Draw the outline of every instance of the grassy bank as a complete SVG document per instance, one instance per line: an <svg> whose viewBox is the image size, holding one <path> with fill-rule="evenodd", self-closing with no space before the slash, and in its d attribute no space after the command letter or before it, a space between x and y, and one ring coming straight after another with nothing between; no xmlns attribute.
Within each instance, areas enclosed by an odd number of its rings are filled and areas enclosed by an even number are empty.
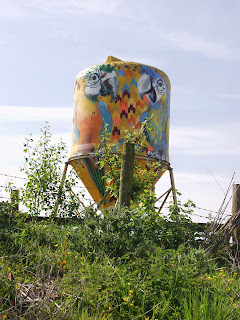
<svg viewBox="0 0 240 320"><path fill-rule="evenodd" d="M105 216L98 216L94 210L88 210L81 219L70 220L60 224L51 219L45 222L38 222L22 214L14 215L2 211L0 229L0 307L2 319L146 319L202 319L231 319L240 319L239 276L238 271L233 269L222 259L210 256L195 240L196 233L190 220L181 214L169 221L155 213L144 213L139 210L123 210L120 215L112 210L105 212Z"/></svg>

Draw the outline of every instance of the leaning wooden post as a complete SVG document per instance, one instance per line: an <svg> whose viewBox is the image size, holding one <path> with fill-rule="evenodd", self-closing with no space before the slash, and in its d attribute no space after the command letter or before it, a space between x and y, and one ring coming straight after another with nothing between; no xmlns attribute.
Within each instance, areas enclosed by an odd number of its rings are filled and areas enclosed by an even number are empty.
<svg viewBox="0 0 240 320"><path fill-rule="evenodd" d="M172 189L173 197L174 205L177 206L177 198L176 194L175 185L173 174L173 170L170 166L169 168L170 178Z"/></svg>
<svg viewBox="0 0 240 320"><path fill-rule="evenodd" d="M62 190L62 189L66 175L68 166L68 164L70 163L66 162L64 167L61 183L59 189L59 191L57 197L56 204L55 202L54 215L52 216L56 217L57 215L58 208L59 204L60 197Z"/></svg>
<svg viewBox="0 0 240 320"><path fill-rule="evenodd" d="M118 209L120 211L122 207L129 207L130 205L132 186L133 173L134 165L135 152L135 148L134 144L130 143L125 143L123 148L122 163L121 167L120 184L119 194Z"/></svg>
<svg viewBox="0 0 240 320"><path fill-rule="evenodd" d="M232 200L232 215L234 219L238 213L239 215L240 213L240 184L233 184L233 186L232 193L233 191ZM236 227L233 232L234 239L236 243L236 244L240 245L240 231L238 231L238 227Z"/></svg>

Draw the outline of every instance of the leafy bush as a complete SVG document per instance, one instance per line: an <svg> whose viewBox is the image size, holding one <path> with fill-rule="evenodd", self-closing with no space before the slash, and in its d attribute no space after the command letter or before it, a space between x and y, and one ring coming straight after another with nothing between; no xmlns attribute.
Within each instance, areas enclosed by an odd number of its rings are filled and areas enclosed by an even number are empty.
<svg viewBox="0 0 240 320"><path fill-rule="evenodd" d="M85 211L85 214L76 230L77 236L81 237L88 247L88 251L95 251L99 252L103 251L108 255L115 257L121 257L126 254L130 254L137 250L141 251L143 256L148 255L149 252L154 251L155 246L162 246L168 249L176 249L182 244L193 245L197 246L196 237L196 228L189 216L192 204L191 202L181 206L180 202L178 207L173 206L170 208L171 213L169 217L164 216L154 211L145 211L141 208L131 209L124 208L120 213L113 208L106 210L101 214L91 208Z"/></svg>
<svg viewBox="0 0 240 320"><path fill-rule="evenodd" d="M58 215L69 216L76 215L79 204L75 197L71 192L71 188L77 184L76 175L73 171L65 178L62 190L60 187L62 177L63 163L63 159L67 157L66 144L61 141L57 144L51 143L52 135L50 132L50 127L47 122L43 130L41 129L42 134L39 140L35 144L31 136L26 141L24 145L25 159L25 166L21 169L26 175L26 181L22 190L21 196L21 200L24 206L27 208L28 214L37 215L41 214L48 215L53 215L58 195L59 197Z"/></svg>

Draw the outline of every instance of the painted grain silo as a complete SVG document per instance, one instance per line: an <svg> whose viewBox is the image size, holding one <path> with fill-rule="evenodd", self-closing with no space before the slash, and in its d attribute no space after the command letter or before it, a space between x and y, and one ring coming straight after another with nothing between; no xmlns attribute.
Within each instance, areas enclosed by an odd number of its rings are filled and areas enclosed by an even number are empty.
<svg viewBox="0 0 240 320"><path fill-rule="evenodd" d="M141 154L137 154L136 158L140 161L143 168L146 168L146 164L150 161L158 161L162 163L162 169L159 173L159 178L169 167L169 122L170 100L170 82L166 74L162 71L152 67L138 63L122 61L113 57L108 57L106 63L91 67L80 72L76 78L74 90L73 118L72 133L72 141L70 157L68 162L72 165L94 200L97 204L105 196L105 183L102 177L105 173L99 169L94 160L94 152L96 151L100 141L100 137L104 132L106 126L112 142L121 149L123 142L123 133L125 130L132 131L136 128L140 128L142 123L154 112L154 118L150 123L146 133L147 137L147 149ZM111 206L114 202L108 195L105 200L105 206Z"/></svg>

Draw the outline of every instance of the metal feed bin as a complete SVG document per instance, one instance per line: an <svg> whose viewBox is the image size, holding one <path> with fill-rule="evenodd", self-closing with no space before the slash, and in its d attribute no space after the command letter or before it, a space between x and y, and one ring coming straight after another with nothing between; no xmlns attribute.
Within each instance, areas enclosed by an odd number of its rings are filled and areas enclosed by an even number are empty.
<svg viewBox="0 0 240 320"><path fill-rule="evenodd" d="M170 104L170 82L167 76L164 72L153 67L133 62L126 62L112 57L108 57L106 63L100 64L81 71L78 75L75 82L74 93L72 134L72 140L70 156L68 163L72 165L94 200L97 204L105 196L105 183L102 177L104 174L93 161L93 156L100 142L100 137L104 132L106 126L112 142L121 149L123 142L122 134L126 130L132 131L135 128L140 128L141 124L154 112L154 117L150 124L146 133L147 137L147 149L141 154L136 155L144 169L149 161L158 161L162 163L162 169L156 182L166 170L170 168L169 163L169 136ZM105 206L110 206L114 203L114 199L111 200L109 196L105 199Z"/></svg>

